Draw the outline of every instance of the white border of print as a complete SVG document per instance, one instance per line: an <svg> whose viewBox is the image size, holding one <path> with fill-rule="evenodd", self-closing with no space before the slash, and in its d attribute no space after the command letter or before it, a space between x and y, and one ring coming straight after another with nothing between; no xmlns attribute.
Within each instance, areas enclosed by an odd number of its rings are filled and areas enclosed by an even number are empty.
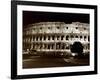
<svg viewBox="0 0 100 80"><path fill-rule="evenodd" d="M94 71L94 54L95 56L94 51L94 9L88 9L72 8L66 8L54 7L38 6L30 6L22 5L18 5L17 8L18 12L17 10L17 19L18 17L17 22L17 33L18 31L17 36L17 45L18 43L17 50L18 48L17 52L18 50L17 55L17 71L18 75L22 75L33 74L40 74L55 73L70 72L74 72L89 71ZM90 14L90 65L88 66L79 66L75 67L77 66L65 67L59 67L53 68L55 67L51 68L39 68L23 69L22 66L22 27L23 29L22 24L23 20L22 18L22 14L23 10L26 11L39 11L52 12L71 13L83 13Z"/></svg>

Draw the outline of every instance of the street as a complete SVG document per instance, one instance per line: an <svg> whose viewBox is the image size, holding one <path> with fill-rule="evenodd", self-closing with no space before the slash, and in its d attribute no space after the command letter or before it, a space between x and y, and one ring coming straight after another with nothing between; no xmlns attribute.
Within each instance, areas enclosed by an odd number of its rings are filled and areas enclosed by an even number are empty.
<svg viewBox="0 0 100 80"><path fill-rule="evenodd" d="M27 56L25 57L24 55L23 60L23 68L40 68L53 67L63 67L67 66L65 67L70 66L82 66L89 65L89 59L87 58L83 59L85 58L79 58L79 59L71 57L67 58L55 57L51 57L47 56L49 57L34 56L30 55L32 56Z"/></svg>

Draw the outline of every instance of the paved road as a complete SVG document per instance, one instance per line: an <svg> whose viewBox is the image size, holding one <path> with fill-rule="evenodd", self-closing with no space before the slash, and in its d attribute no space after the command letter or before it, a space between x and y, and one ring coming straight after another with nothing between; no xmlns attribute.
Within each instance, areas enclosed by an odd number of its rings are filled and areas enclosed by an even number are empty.
<svg viewBox="0 0 100 80"><path fill-rule="evenodd" d="M75 59L72 57L68 58L70 59L66 58L62 58L52 57L47 57L33 56L30 56L23 58L23 68L39 68L52 67L58 67L71 66L76 66L89 65L89 60L87 59Z"/></svg>

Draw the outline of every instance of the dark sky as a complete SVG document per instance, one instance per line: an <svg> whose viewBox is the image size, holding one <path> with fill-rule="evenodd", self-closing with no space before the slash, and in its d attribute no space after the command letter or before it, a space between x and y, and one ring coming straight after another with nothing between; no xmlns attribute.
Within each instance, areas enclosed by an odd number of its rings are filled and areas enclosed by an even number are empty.
<svg viewBox="0 0 100 80"><path fill-rule="evenodd" d="M65 22L66 23L77 22L77 21L85 23L89 23L89 14L82 14L68 13L57 13L53 12L55 13L51 12L41 12L27 11L23 11L23 26L25 26L29 24L40 22L53 21L51 22L56 21Z"/></svg>

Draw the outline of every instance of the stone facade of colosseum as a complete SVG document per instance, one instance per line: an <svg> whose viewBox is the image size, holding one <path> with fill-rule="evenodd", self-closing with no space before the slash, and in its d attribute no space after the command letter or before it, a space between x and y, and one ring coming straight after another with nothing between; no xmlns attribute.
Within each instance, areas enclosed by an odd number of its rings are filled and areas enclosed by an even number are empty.
<svg viewBox="0 0 100 80"><path fill-rule="evenodd" d="M76 22L68 23L68 24L64 22L38 22L40 23L29 24L26 29L25 27L23 30L23 50L33 50L37 52L36 54L41 55L66 55L71 54L71 50L70 49L71 45L73 45L73 43L79 41L77 42L81 42L84 48L83 51L83 53L89 53L90 47L90 41L89 24L87 23Z"/></svg>

